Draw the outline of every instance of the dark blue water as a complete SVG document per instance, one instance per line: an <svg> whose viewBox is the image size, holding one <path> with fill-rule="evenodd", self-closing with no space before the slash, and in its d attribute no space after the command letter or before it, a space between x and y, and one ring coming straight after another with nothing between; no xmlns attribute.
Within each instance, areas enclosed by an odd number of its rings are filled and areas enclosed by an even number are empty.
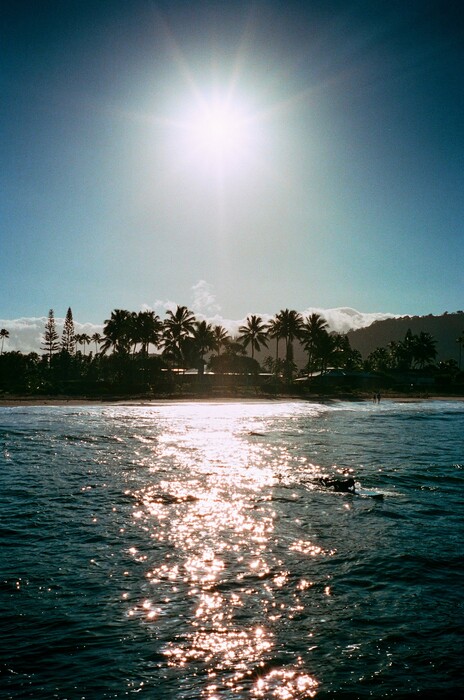
<svg viewBox="0 0 464 700"><path fill-rule="evenodd" d="M137 697L176 700L376 698L456 697L463 683L463 552L464 402L317 404L272 401L64 407L20 407L0 409L0 698L86 699ZM383 494L383 499L332 492L319 485L317 476L353 472L363 495L368 490Z"/></svg>

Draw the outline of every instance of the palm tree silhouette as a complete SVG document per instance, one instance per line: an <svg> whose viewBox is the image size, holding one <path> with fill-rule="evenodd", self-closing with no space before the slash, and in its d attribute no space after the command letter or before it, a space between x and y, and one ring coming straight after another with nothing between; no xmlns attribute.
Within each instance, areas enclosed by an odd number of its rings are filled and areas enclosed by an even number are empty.
<svg viewBox="0 0 464 700"><path fill-rule="evenodd" d="M168 310L166 318L163 325L163 337L162 341L164 348L164 353L174 361L180 369L185 359L182 349L183 341L192 336L195 325L195 316L187 307L178 305L175 312Z"/></svg>
<svg viewBox="0 0 464 700"><path fill-rule="evenodd" d="M280 311L278 315L280 319L281 327L281 337L285 338L286 346L285 369L287 381L291 381L295 368L293 360L293 341L300 338L303 320L301 314L294 310L285 309Z"/></svg>
<svg viewBox="0 0 464 700"><path fill-rule="evenodd" d="M282 324L281 313L279 312L271 320L268 325L268 334L270 338L275 338L276 342L275 368L277 373L277 368L279 364L279 340L283 337L282 332Z"/></svg>
<svg viewBox="0 0 464 700"><path fill-rule="evenodd" d="M432 335L426 332L422 332L418 335L413 334L410 329L408 329L403 340L397 341L392 341L388 344L393 368L408 370L412 367L423 367L434 360L437 354L436 347L436 341Z"/></svg>
<svg viewBox="0 0 464 700"><path fill-rule="evenodd" d="M111 346L116 354L128 354L130 350L132 340L133 318L134 314L126 310L117 309L112 311L110 319L105 320L103 329L104 339L102 346L102 353L105 353Z"/></svg>
<svg viewBox="0 0 464 700"><path fill-rule="evenodd" d="M239 328L239 337L245 348L251 343L251 356L254 360L254 350L259 351L262 346L267 347L268 342L266 337L267 327L260 316L252 315L247 317L246 324L240 327Z"/></svg>
<svg viewBox="0 0 464 700"><path fill-rule="evenodd" d="M417 335L413 336L413 352L414 364L421 368L425 368L425 365L429 364L437 357L436 341L430 333L426 332L421 332Z"/></svg>
<svg viewBox="0 0 464 700"><path fill-rule="evenodd" d="M84 345L83 346L83 354L85 357L85 350L86 344L88 344L92 341L89 335L85 333L76 336L78 344Z"/></svg>
<svg viewBox="0 0 464 700"><path fill-rule="evenodd" d="M390 368L391 368L391 356L387 347L378 347L371 352L368 356L366 362L366 367L370 370L374 370L383 372Z"/></svg>
<svg viewBox="0 0 464 700"><path fill-rule="evenodd" d="M320 362L320 368L322 373L327 371L329 364L337 364L337 337L326 332L319 334L316 345L316 354L317 358Z"/></svg>
<svg viewBox="0 0 464 700"><path fill-rule="evenodd" d="M214 350L216 350L219 357L221 348L225 346L230 337L225 328L221 325L217 325L213 327L214 343Z"/></svg>
<svg viewBox="0 0 464 700"><path fill-rule="evenodd" d="M145 356L148 355L148 349L150 344L151 344L158 348L160 341L160 336L163 325L159 317L152 311L142 311L133 316L132 341L135 343L141 343L141 354Z"/></svg>
<svg viewBox="0 0 464 700"><path fill-rule="evenodd" d="M103 339L100 333L96 332L91 336L90 340L95 343L95 354L99 353L98 352L98 348L99 344L103 341Z"/></svg>
<svg viewBox="0 0 464 700"><path fill-rule="evenodd" d="M203 377L204 367L204 355L209 351L216 349L216 339L212 325L204 320L200 322L196 322L193 331L193 339L196 352L198 355L198 366L199 374Z"/></svg>
<svg viewBox="0 0 464 700"><path fill-rule="evenodd" d="M3 354L4 339L9 338L9 334L10 335L8 330L4 328L2 328L1 330L0 328L1 347L0 354Z"/></svg>
<svg viewBox="0 0 464 700"><path fill-rule="evenodd" d="M195 341L198 352L202 360L205 353L216 348L216 341L213 326L204 320L200 322L196 322L193 331L193 337Z"/></svg>
<svg viewBox="0 0 464 700"><path fill-rule="evenodd" d="M308 361L307 365L308 373L312 372L314 362L316 358L316 354L319 338L325 333L327 333L328 324L320 314L313 313L306 318L301 327L301 338L304 348L308 354Z"/></svg>

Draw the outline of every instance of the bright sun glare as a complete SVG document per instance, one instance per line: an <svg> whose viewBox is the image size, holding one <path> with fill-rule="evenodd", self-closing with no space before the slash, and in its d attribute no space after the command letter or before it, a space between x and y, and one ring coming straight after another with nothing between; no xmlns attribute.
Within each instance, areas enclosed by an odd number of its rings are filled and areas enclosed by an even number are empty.
<svg viewBox="0 0 464 700"><path fill-rule="evenodd" d="M184 117L183 124L185 140L184 147L189 157L199 161L204 165L215 165L231 167L250 154L252 139L251 119L242 106L227 99L213 99L209 101L203 100Z"/></svg>
<svg viewBox="0 0 464 700"><path fill-rule="evenodd" d="M246 128L245 117L237 108L226 103L216 102L211 104L203 105L193 116L191 128L193 139L203 151L208 151L215 155L224 155L239 147L243 147L246 134Z"/></svg>

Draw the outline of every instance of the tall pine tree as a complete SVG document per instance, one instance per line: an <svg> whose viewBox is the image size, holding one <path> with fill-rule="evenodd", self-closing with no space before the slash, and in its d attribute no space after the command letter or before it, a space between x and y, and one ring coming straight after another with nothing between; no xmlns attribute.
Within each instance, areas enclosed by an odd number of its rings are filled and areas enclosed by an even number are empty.
<svg viewBox="0 0 464 700"><path fill-rule="evenodd" d="M61 350L69 354L74 354L75 350L75 332L73 318L71 308L69 307L66 314L62 335L61 342Z"/></svg>
<svg viewBox="0 0 464 700"><path fill-rule="evenodd" d="M52 355L59 350L58 334L56 330L55 323L54 313L53 309L50 308L47 321L45 325L42 348L48 356L50 362Z"/></svg>

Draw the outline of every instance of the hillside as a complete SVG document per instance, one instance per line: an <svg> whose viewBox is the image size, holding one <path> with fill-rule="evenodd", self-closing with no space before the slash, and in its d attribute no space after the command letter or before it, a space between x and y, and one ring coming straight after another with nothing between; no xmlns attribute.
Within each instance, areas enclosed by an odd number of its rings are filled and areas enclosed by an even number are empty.
<svg viewBox="0 0 464 700"><path fill-rule="evenodd" d="M454 358L459 363L459 347L456 339L464 333L464 312L458 312L436 316L431 315L395 318L375 322L368 327L348 332L351 347L360 351L364 359L376 348L387 346L390 341L397 341L403 339L409 328L414 335L423 332L430 333L437 342L437 361L442 361ZM461 350L462 356L461 365L464 360L464 350Z"/></svg>

